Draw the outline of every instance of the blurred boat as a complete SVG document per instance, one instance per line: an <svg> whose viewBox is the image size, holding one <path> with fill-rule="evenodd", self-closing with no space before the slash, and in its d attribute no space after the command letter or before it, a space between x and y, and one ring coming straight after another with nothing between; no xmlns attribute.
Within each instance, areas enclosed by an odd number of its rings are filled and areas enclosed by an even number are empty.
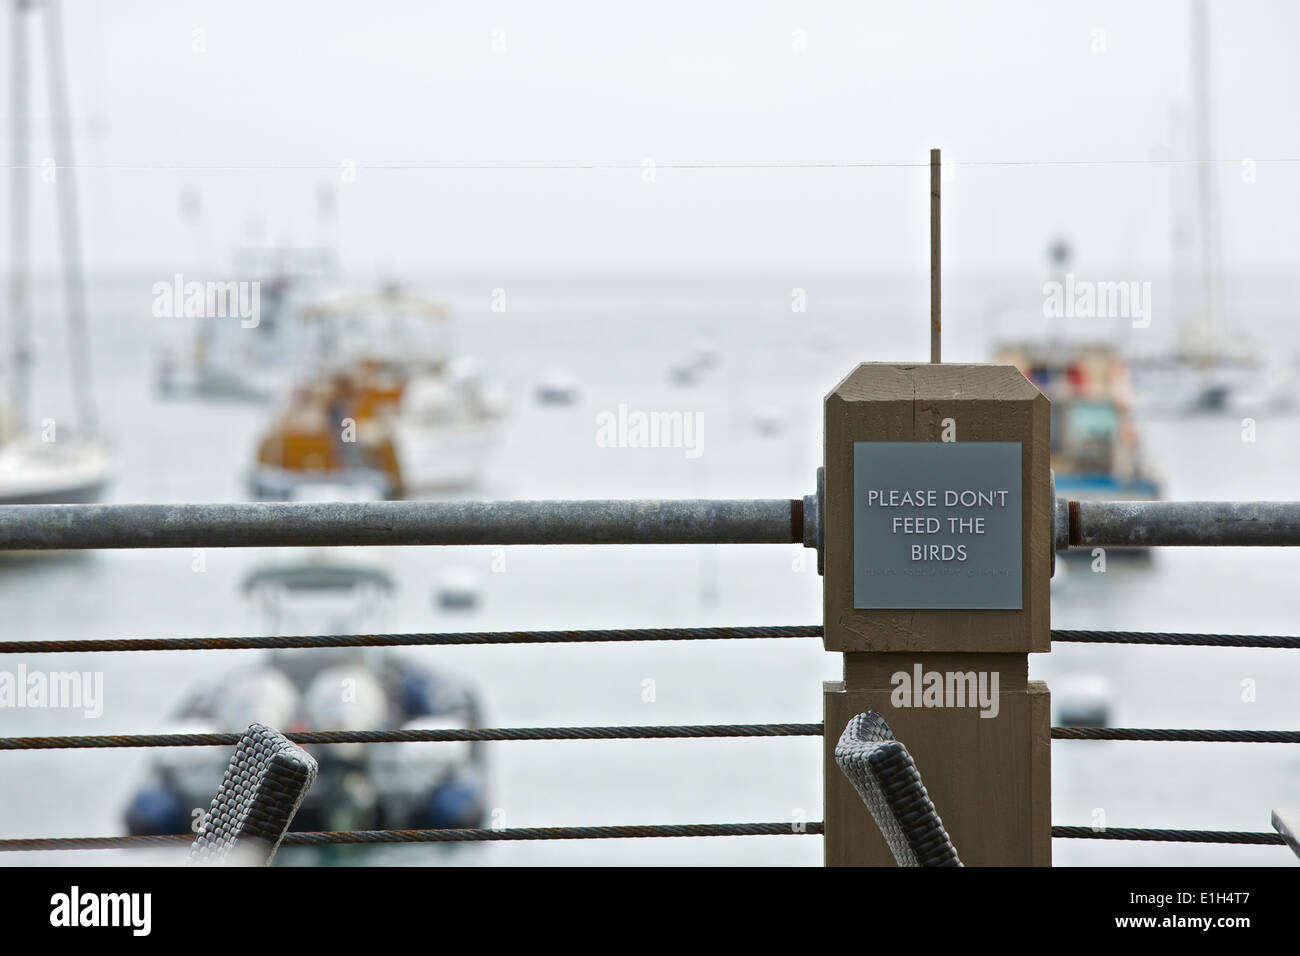
<svg viewBox="0 0 1300 956"><path fill-rule="evenodd" d="M263 403L272 401L310 359L311 343L300 314L303 307L321 295L323 289L338 273L333 253L328 248L246 247L236 250L235 271L242 281L258 284L258 319L256 325L245 325L236 317L165 317L154 355L155 390L161 397Z"/></svg>
<svg viewBox="0 0 1300 956"><path fill-rule="evenodd" d="M44 442L28 435L16 435L0 442L0 505L17 504L84 503L99 501L111 478L111 460L105 447L98 442L70 437L53 442Z"/></svg>
<svg viewBox="0 0 1300 956"><path fill-rule="evenodd" d="M1240 415L1294 410L1297 379L1294 356L1287 357L1250 338L1251 317L1230 324L1225 295L1218 170L1215 160L1208 16L1206 0L1191 0L1190 11L1191 60L1189 74L1192 87L1195 199L1192 203L1188 190L1171 172L1175 277L1171 287L1176 297L1181 291L1186 301L1173 303L1176 338L1164 351L1130 357L1137 388L1138 407L1144 415L1161 414L1186 415L1219 413ZM1189 247L1195 239L1195 258Z"/></svg>
<svg viewBox="0 0 1300 956"><path fill-rule="evenodd" d="M457 353L445 307L388 286L376 295L334 297L311 306L304 315L314 324L315 352L321 357L316 372L300 382L259 443L250 482L252 494L260 499L293 500L313 485L324 483L365 488L379 498L399 498L472 486L480 480L506 408L504 398L486 383L478 361Z"/></svg>
<svg viewBox="0 0 1300 956"><path fill-rule="evenodd" d="M75 172L61 22L57 5L41 8L48 42L46 61L54 148L66 170L53 184L60 239L63 304L68 331L70 376L77 415L77 431L52 418L43 419L39 435L31 427L30 413L33 358L29 290L31 233L29 147L33 137L29 122L28 29L26 17L38 5L16 3L12 25L14 45L11 127L12 189L9 213L12 227L10 286L11 355L8 369L11 392L11 405L0 404L0 504L97 502L110 481L111 461L107 446L97 438L96 410L91 388L90 351Z"/></svg>
<svg viewBox="0 0 1300 956"><path fill-rule="evenodd" d="M482 726L478 697L468 685L383 648L327 647L270 651L258 664L208 682L188 692L168 726L175 733L240 732L255 720L288 732L405 729L463 729ZM480 742L436 742L432 743L308 745L321 769L293 823L293 830L439 828L480 826L485 816L485 750ZM356 557L360 549L309 552L256 567L244 578L243 591L259 611L262 635L378 633L394 582L380 564ZM135 790L125 811L126 830L134 835L196 832L230 756L227 748L169 748L158 752L143 783Z"/></svg>
<svg viewBox="0 0 1300 956"><path fill-rule="evenodd" d="M1104 344L1054 345L1007 344L996 350L996 362L1016 365L1051 401L1051 460L1058 495L1072 499L1133 500L1157 500L1160 495L1160 484L1143 460L1137 426L1131 412L1133 390L1127 365L1112 347Z"/></svg>
<svg viewBox="0 0 1300 956"><path fill-rule="evenodd" d="M1131 361L1136 382L1136 407L1145 415L1169 415L1220 414L1245 415L1293 411L1295 407L1296 376L1294 368L1288 364L1265 360L1260 353L1248 350L1227 351L1221 346L1158 355L1134 357Z"/></svg>

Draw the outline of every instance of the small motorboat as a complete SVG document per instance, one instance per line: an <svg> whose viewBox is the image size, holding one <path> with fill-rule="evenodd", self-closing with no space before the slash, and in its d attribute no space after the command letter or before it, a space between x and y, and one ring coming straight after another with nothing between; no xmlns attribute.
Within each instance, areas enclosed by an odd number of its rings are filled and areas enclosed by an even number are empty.
<svg viewBox="0 0 1300 956"><path fill-rule="evenodd" d="M478 696L467 683L385 648L327 647L273 650L250 666L190 689L175 712L168 729L177 733L238 732L257 721L287 732L404 729L462 729L482 726ZM293 823L294 831L476 827L485 821L485 754L482 742L306 745L321 769ZM245 579L243 590L259 610L266 634L379 633L376 623L394 586L391 577L377 564L315 551L306 557L256 568ZM162 748L125 810L125 824L130 834L196 833L230 756L225 748Z"/></svg>

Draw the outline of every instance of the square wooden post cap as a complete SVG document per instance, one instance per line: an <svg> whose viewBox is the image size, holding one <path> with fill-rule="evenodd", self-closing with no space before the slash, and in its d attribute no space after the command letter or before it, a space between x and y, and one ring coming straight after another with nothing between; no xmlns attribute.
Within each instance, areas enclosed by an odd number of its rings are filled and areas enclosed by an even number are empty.
<svg viewBox="0 0 1300 956"><path fill-rule="evenodd" d="M832 651L1045 652L1050 649L1049 589L1051 569L1050 402L1015 366L989 365L864 363L852 371L825 399L825 565L824 598L825 648Z"/></svg>

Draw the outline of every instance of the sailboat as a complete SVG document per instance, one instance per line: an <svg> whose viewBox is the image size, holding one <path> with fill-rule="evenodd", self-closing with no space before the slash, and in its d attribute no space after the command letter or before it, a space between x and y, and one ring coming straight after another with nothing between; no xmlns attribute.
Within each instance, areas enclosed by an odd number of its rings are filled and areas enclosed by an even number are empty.
<svg viewBox="0 0 1300 956"><path fill-rule="evenodd" d="M0 404L0 504L97 501L110 480L110 457L104 445L96 439L96 418L92 399L85 295L72 156L72 138L59 0L46 0L43 4L47 72L55 149L65 168L55 181L65 304L67 314L72 378L77 410L76 431L46 417L36 429L30 414L32 356L29 286L30 200L28 188L32 174L29 155L28 14L36 5L28 0L13 2L11 67L12 141L10 232L10 408Z"/></svg>
<svg viewBox="0 0 1300 956"><path fill-rule="evenodd" d="M1226 314L1223 280L1219 192L1213 155L1213 115L1211 107L1211 68L1208 46L1208 26L1205 0L1191 0L1192 80L1193 86L1196 194L1195 229L1186 229L1175 223L1175 261L1185 258L1184 238L1194 233L1199 249L1199 287L1194 302L1181 304L1175 346L1165 352L1131 357L1130 362L1136 385L1136 406L1144 413L1194 414L1219 412L1237 414L1285 410L1292 405L1295 388L1295 367L1282 356L1268 355L1239 329L1225 336ZM1173 204L1176 215L1182 204L1176 196ZM1178 281L1176 289L1195 283Z"/></svg>

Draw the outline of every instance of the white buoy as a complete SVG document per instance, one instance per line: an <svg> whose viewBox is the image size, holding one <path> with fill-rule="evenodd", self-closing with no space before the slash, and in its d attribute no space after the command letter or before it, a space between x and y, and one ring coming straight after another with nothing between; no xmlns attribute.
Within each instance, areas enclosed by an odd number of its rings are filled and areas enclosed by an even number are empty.
<svg viewBox="0 0 1300 956"><path fill-rule="evenodd" d="M447 610L467 610L476 607L479 603L482 591L482 582L478 573L468 568L448 568L441 571L435 579L435 600L440 607Z"/></svg>
<svg viewBox="0 0 1300 956"><path fill-rule="evenodd" d="M690 350L693 365L701 370L711 370L718 367L721 361L721 351L715 343L707 339L698 339L691 343Z"/></svg>
<svg viewBox="0 0 1300 956"><path fill-rule="evenodd" d="M560 369L551 369L540 376L535 389L535 397L539 404L548 405L570 405L576 401L579 393L579 386L576 378L568 372Z"/></svg>
<svg viewBox="0 0 1300 956"><path fill-rule="evenodd" d="M1052 696L1057 708L1057 722L1064 726L1097 727L1109 726L1112 695L1110 683L1100 675L1090 674L1069 675L1052 684Z"/></svg>
<svg viewBox="0 0 1300 956"><path fill-rule="evenodd" d="M765 406L756 411L754 417L754 424L759 434L768 437L777 435L785 431L788 421L787 416L783 410L774 406Z"/></svg>
<svg viewBox="0 0 1300 956"><path fill-rule="evenodd" d="M687 386L693 385L698 382L702 370L695 363L686 363L669 367L669 379L677 385Z"/></svg>

